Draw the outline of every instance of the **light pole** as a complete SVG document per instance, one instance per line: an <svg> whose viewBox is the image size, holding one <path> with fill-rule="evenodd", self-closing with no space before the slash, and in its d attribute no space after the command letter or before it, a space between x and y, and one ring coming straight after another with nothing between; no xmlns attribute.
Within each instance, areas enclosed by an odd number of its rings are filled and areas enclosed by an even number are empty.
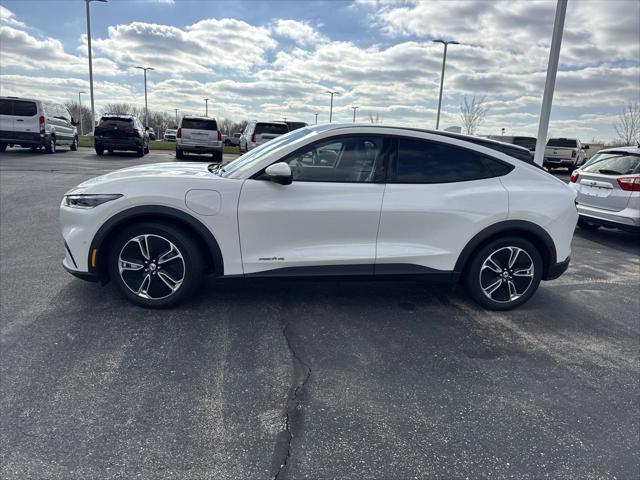
<svg viewBox="0 0 640 480"><path fill-rule="evenodd" d="M315 115L315 124L319 123L318 122L318 113L313 114Z"/></svg>
<svg viewBox="0 0 640 480"><path fill-rule="evenodd" d="M178 126L178 109L176 108L174 109L175 111L176 127Z"/></svg>
<svg viewBox="0 0 640 480"><path fill-rule="evenodd" d="M203 98L203 99L205 102L205 117L208 117L208 102L209 98Z"/></svg>
<svg viewBox="0 0 640 480"><path fill-rule="evenodd" d="M566 10L567 6L567 0L558 0L557 3L549 59L541 109L539 126L534 157L534 162L541 166L543 165L544 154L549 123L553 96L558 66L560 50L562 40Z"/></svg>
<svg viewBox="0 0 640 480"><path fill-rule="evenodd" d="M148 67L136 66L135 68L143 70L144 74L144 82L145 104L145 127L148 128L149 126L148 105L147 100L147 70L154 70L154 68L152 67Z"/></svg>
<svg viewBox="0 0 640 480"><path fill-rule="evenodd" d="M356 112L359 107L357 106L353 106L351 107L353 111L353 123L355 123L356 119Z"/></svg>
<svg viewBox="0 0 640 480"><path fill-rule="evenodd" d="M85 0L86 8L87 31L88 47L89 74L90 86L91 110L91 132L93 132L95 127L95 117L94 94L93 84L92 61L91 33L90 24L90 5L91 1L97 1L105 3L108 1L106 0Z"/></svg>
<svg viewBox="0 0 640 480"><path fill-rule="evenodd" d="M78 92L79 106L79 111L80 135L83 135L83 124L82 115L83 117L81 98L81 94L86 94L86 92L84 91L80 91Z"/></svg>
<svg viewBox="0 0 640 480"><path fill-rule="evenodd" d="M439 129L439 124L441 108L443 89L443 85L444 79L446 58L447 52L447 48L449 44L456 45L460 43L456 41L445 41L441 39L437 39L432 42L438 43L442 43L444 46L444 50L442 68L439 96L437 116L436 123L436 130Z"/></svg>
<svg viewBox="0 0 640 480"><path fill-rule="evenodd" d="M334 95L338 95L340 94L336 91L326 90L328 91L324 92L330 94L331 98L330 103L330 110L329 123L332 123L332 117L333 99Z"/></svg>

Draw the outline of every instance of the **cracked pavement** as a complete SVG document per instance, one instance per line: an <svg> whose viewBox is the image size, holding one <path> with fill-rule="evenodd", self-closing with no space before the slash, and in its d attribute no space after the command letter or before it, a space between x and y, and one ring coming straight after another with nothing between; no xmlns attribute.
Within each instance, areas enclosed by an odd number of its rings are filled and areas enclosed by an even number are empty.
<svg viewBox="0 0 640 480"><path fill-rule="evenodd" d="M614 230L576 231L571 269L558 280L543 284L529 304L511 313L481 311L458 290L410 282L230 281L208 280L194 300L172 311L148 311L127 304L110 285L103 288L71 277L59 266L63 253L56 214L62 193L84 179L132 164L172 160L165 151L140 159L127 155L98 158L88 150L52 156L12 151L0 155L0 472L5 479L166 478L194 479L467 478L637 478L640 471L640 348L640 247L637 238Z"/></svg>

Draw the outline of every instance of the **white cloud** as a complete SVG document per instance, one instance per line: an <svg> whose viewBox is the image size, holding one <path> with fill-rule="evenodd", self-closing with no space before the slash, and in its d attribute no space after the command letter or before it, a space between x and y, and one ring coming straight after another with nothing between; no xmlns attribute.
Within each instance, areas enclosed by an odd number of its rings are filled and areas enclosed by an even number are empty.
<svg viewBox="0 0 640 480"><path fill-rule="evenodd" d="M287 19L278 19L275 24L274 30L277 35L291 39L300 45L313 47L319 43L327 40L310 25L306 22Z"/></svg>
<svg viewBox="0 0 640 480"><path fill-rule="evenodd" d="M8 25L19 28L24 28L27 26L22 22L17 20L15 14L5 7L0 4L0 24Z"/></svg>

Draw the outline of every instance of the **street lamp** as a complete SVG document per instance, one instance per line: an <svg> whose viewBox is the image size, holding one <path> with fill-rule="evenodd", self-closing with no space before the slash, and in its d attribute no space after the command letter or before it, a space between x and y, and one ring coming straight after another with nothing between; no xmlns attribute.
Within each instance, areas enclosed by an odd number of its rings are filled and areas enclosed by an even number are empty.
<svg viewBox="0 0 640 480"><path fill-rule="evenodd" d="M86 8L87 31L88 47L89 74L90 80L91 114L92 112L91 125L91 132L93 132L95 127L95 117L94 94L93 84L92 61L91 33L90 26L90 3L93 1L97 1L105 3L108 1L106 0L85 0Z"/></svg>
<svg viewBox="0 0 640 480"><path fill-rule="evenodd" d="M315 124L319 123L318 122L318 113L313 114L315 115Z"/></svg>
<svg viewBox="0 0 640 480"><path fill-rule="evenodd" d="M357 106L353 106L351 107L353 111L353 123L355 123L356 119L356 112L359 107Z"/></svg>
<svg viewBox="0 0 640 480"><path fill-rule="evenodd" d="M82 115L83 117L81 98L81 94L86 94L86 92L84 91L80 91L78 92L79 106L79 111L80 135L83 135L83 124Z"/></svg>
<svg viewBox="0 0 640 480"><path fill-rule="evenodd" d="M441 108L443 88L446 58L447 52L447 48L449 44L456 45L460 43L456 41L445 41L441 39L437 39L432 41L435 43L442 43L444 46L444 50L442 68L440 87L438 107L436 125L436 131L439 127L439 124Z"/></svg>
<svg viewBox="0 0 640 480"><path fill-rule="evenodd" d="M174 109L175 111L176 127L178 126L178 109L176 108Z"/></svg>
<svg viewBox="0 0 640 480"><path fill-rule="evenodd" d="M208 117L208 102L209 98L203 98L203 99L205 102L205 117Z"/></svg>
<svg viewBox="0 0 640 480"><path fill-rule="evenodd" d="M148 128L149 124L148 108L147 97L147 70L156 70L152 67L147 67L137 66L134 68L143 70L144 74L144 81L145 103L145 127Z"/></svg>
<svg viewBox="0 0 640 480"><path fill-rule="evenodd" d="M324 92L330 94L331 98L330 105L330 110L329 123L332 123L332 117L333 99L334 95L338 95L340 94L336 91L334 91L328 90Z"/></svg>

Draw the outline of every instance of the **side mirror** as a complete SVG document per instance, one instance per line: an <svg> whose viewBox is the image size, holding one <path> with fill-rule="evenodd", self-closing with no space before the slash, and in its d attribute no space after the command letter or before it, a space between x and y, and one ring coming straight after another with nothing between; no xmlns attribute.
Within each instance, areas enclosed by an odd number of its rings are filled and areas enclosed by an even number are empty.
<svg viewBox="0 0 640 480"><path fill-rule="evenodd" d="M145 131L149 132L147 131L149 131L149 127L147 126L145 126Z"/></svg>
<svg viewBox="0 0 640 480"><path fill-rule="evenodd" d="M293 177L292 172L290 167L287 163L283 162L279 162L274 164L273 164L266 168L265 171L266 176L272 181L279 184L284 185L288 185L292 183Z"/></svg>

